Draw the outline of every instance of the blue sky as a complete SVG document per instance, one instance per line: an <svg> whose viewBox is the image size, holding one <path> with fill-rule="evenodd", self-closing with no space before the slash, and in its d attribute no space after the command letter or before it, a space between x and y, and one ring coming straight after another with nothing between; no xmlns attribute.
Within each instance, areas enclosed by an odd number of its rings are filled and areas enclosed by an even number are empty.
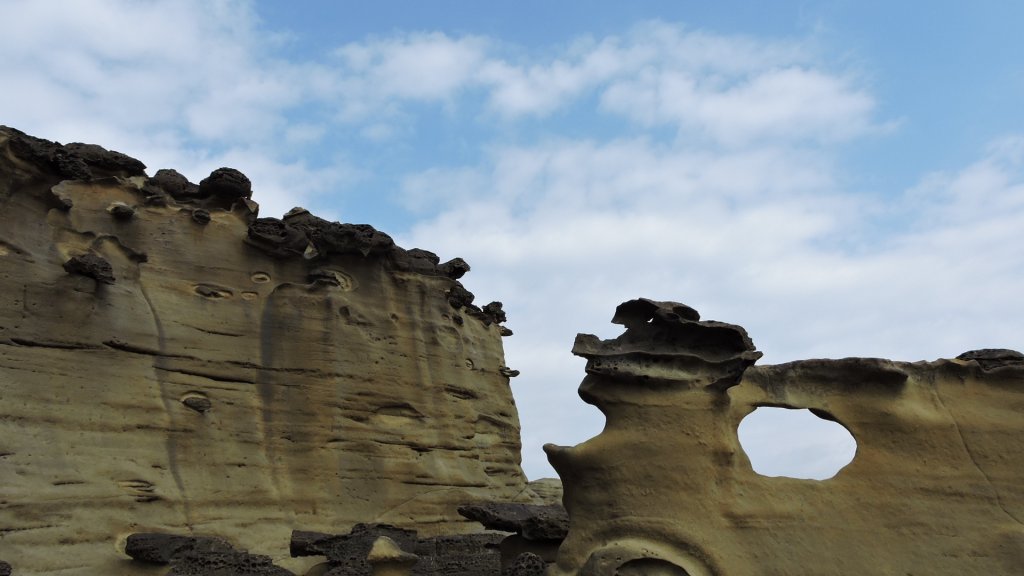
<svg viewBox="0 0 1024 576"><path fill-rule="evenodd" d="M575 396L583 364L568 353L576 331L616 335L608 320L617 303L638 296L684 301L710 318L745 325L769 363L814 357L881 356L904 360L935 359L982 347L1024 348L1024 254L1020 249L1024 218L1024 37L1024 4L1017 2L515 2L308 2L68 0L61 2L2 0L0 122L55 141L92 141L136 156L153 170L172 166L197 182L217 166L233 166L250 175L263 215L276 216L298 204L329 218L374 224L404 245L468 259L474 269L463 281L482 301L503 300L515 335L505 340L508 364L523 373L512 382L523 424L525 470L533 478L551 474L538 447L544 442L574 444L600 431L600 415ZM805 424L770 420L751 431L750 451L815 476L819 463L772 437L774 431L814 438L832 453L849 448L842 436L809 432Z"/></svg>

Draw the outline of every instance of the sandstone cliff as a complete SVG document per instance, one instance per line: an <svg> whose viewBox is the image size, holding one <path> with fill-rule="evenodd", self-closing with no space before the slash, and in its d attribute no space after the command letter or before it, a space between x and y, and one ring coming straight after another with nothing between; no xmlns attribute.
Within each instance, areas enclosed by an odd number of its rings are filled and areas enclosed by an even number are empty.
<svg viewBox="0 0 1024 576"><path fill-rule="evenodd" d="M20 574L138 574L121 552L124 539L133 531L214 534L278 559L285 557L292 529L339 532L358 522L387 522L431 534L473 530L457 515L457 505L480 499L523 499L518 420L503 359L500 303L478 308L457 280L469 267L459 259L444 263L425 250L403 250L371 226L330 223L297 209L281 220L257 217L249 181L238 171L221 169L196 186L168 169L148 178L138 160L91 145L59 145L0 128L0 556Z"/></svg>
<svg viewBox="0 0 1024 576"><path fill-rule="evenodd" d="M636 299L620 306L613 321L625 325L625 332L613 341L580 334L572 351L587 359L587 372L579 394L607 416L603 433L573 448L546 446L550 461L562 477L571 525L550 576L674 575L681 576L894 574L898 575L1020 575L1024 564L1024 355L1008 350L975 351L953 360L911 363L872 359L810 360L760 368L750 366L760 355L742 327L700 320L696 311L681 304ZM856 458L833 478L823 481L763 477L755 473L739 444L737 429L741 420L759 406L807 408L846 427L857 440Z"/></svg>

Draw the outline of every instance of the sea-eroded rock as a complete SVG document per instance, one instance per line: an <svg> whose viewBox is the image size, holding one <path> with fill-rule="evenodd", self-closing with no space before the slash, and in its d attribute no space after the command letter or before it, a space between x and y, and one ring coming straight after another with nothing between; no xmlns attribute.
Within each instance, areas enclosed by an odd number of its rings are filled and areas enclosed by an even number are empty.
<svg viewBox="0 0 1024 576"><path fill-rule="evenodd" d="M95 146L64 146L0 127L0 502L3 558L26 573L130 574L114 543L130 532L211 533L302 571L287 554L288 534L296 527L335 532L365 520L414 527L423 535L477 530L457 514L457 505L479 499L524 498L525 479L519 467L519 423L507 376L495 310L483 321L468 296L454 309L448 294L465 291L455 278L469 265L432 261L421 251L407 251L370 226L328 222L299 209L282 219L258 219L250 182L239 171L219 170L197 187L178 173L164 169L147 179L141 162Z"/></svg>

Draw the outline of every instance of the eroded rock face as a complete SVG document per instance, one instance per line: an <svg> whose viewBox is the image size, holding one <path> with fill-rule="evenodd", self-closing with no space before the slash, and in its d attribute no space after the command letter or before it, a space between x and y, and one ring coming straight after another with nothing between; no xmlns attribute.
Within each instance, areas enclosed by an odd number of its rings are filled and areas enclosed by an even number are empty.
<svg viewBox="0 0 1024 576"><path fill-rule="evenodd" d="M573 352L587 358L587 374L580 387L581 396L608 416L603 433L573 448L546 446L550 461L562 477L571 526L551 576L637 574L691 576L829 574L1014 574L1024 566L1024 364L1015 351L978 351L954 360L908 363L874 359L810 360L765 367L749 367L758 355L744 331L737 326L701 321L693 309L675 303L638 300L621 305L615 320L628 328L620 338L604 341L580 335ZM834 478L822 481L762 477L754 472L739 444L737 429L741 420L759 406L807 408L848 428L858 443L856 458Z"/></svg>
<svg viewBox="0 0 1024 576"><path fill-rule="evenodd" d="M496 309L486 312L465 299L451 303L450 293L466 291L454 278L469 267L459 260L443 264L424 251L406 251L371 226L330 223L297 209L284 219L258 219L248 179L236 171L219 170L199 187L169 169L147 179L140 161L94 146L60 146L2 127L0 135L0 519L3 559L26 573L132 574L116 543L134 532L215 533L301 574L306 566L288 558L287 541L293 527L334 532L369 520L413 527L427 535L477 529L457 515L456 506L470 500L523 498L525 482L519 466L518 418L506 377Z"/></svg>

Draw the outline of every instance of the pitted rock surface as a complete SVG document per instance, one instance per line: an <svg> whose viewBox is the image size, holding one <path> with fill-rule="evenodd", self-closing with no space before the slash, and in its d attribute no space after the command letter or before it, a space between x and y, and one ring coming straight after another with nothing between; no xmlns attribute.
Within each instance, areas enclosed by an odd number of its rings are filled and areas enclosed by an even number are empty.
<svg viewBox="0 0 1024 576"><path fill-rule="evenodd" d="M204 197L211 197L225 203L228 207L235 200L252 198L252 187L250 179L239 171L232 168L223 167L215 170L206 178L200 181L198 188L198 195Z"/></svg>
<svg viewBox="0 0 1024 576"><path fill-rule="evenodd" d="M10 127L0 126L0 136L6 140L8 148L14 156L30 164L38 167L42 173L51 177L56 181L65 179L80 180L89 180L112 176L130 177L144 175L145 165L137 160L119 152L107 150L97 145L91 144L74 143L64 146L58 143L37 138Z"/></svg>
<svg viewBox="0 0 1024 576"><path fill-rule="evenodd" d="M569 518L564 508L560 505L540 505L500 502L489 502L459 507L458 511L465 517L478 522L488 529L516 533L528 540L549 540L562 541L568 532Z"/></svg>
<svg viewBox="0 0 1024 576"><path fill-rule="evenodd" d="M63 267L66 272L70 274L85 276L105 284L114 284L116 280L113 273L113 269L110 263L102 257L92 253L86 253L73 256L64 263Z"/></svg>
<svg viewBox="0 0 1024 576"><path fill-rule="evenodd" d="M528 552L524 552L516 557L512 564L502 571L502 576L544 576L547 564L541 557L536 554Z"/></svg>
<svg viewBox="0 0 1024 576"><path fill-rule="evenodd" d="M151 195L168 195L177 200L187 200L196 198L199 194L199 186L188 181L187 178L175 170L171 169L161 169L156 172L154 176L147 179L143 187L143 191Z"/></svg>
<svg viewBox="0 0 1024 576"><path fill-rule="evenodd" d="M165 576L296 576L295 573L274 564L270 557L262 555L256 555L241 551L231 551L227 552L197 553L188 553L174 559L171 564L171 569Z"/></svg>
<svg viewBox="0 0 1024 576"><path fill-rule="evenodd" d="M388 538L403 551L416 556L418 560L412 567L412 575L417 576L497 576L501 571L501 559L499 545L504 535L491 533L451 535L420 538L413 532L386 525L356 525L350 534L334 535L303 531L293 532L291 550L294 556L326 556L330 567L325 576L362 576L369 573L371 565L368 560L375 543L382 537Z"/></svg>
<svg viewBox="0 0 1024 576"><path fill-rule="evenodd" d="M389 254L395 246L393 238L367 224L350 224L328 221L311 214L306 210L292 212L285 216L284 221L288 226L303 231L323 257L331 254L350 255L358 254L364 256Z"/></svg>
<svg viewBox="0 0 1024 576"><path fill-rule="evenodd" d="M224 539L213 537L206 537L186 536L162 533L136 533L129 536L126 541L125 553L133 559L142 562L161 564L169 564L176 558L189 554L223 553L233 551L233 546Z"/></svg>

